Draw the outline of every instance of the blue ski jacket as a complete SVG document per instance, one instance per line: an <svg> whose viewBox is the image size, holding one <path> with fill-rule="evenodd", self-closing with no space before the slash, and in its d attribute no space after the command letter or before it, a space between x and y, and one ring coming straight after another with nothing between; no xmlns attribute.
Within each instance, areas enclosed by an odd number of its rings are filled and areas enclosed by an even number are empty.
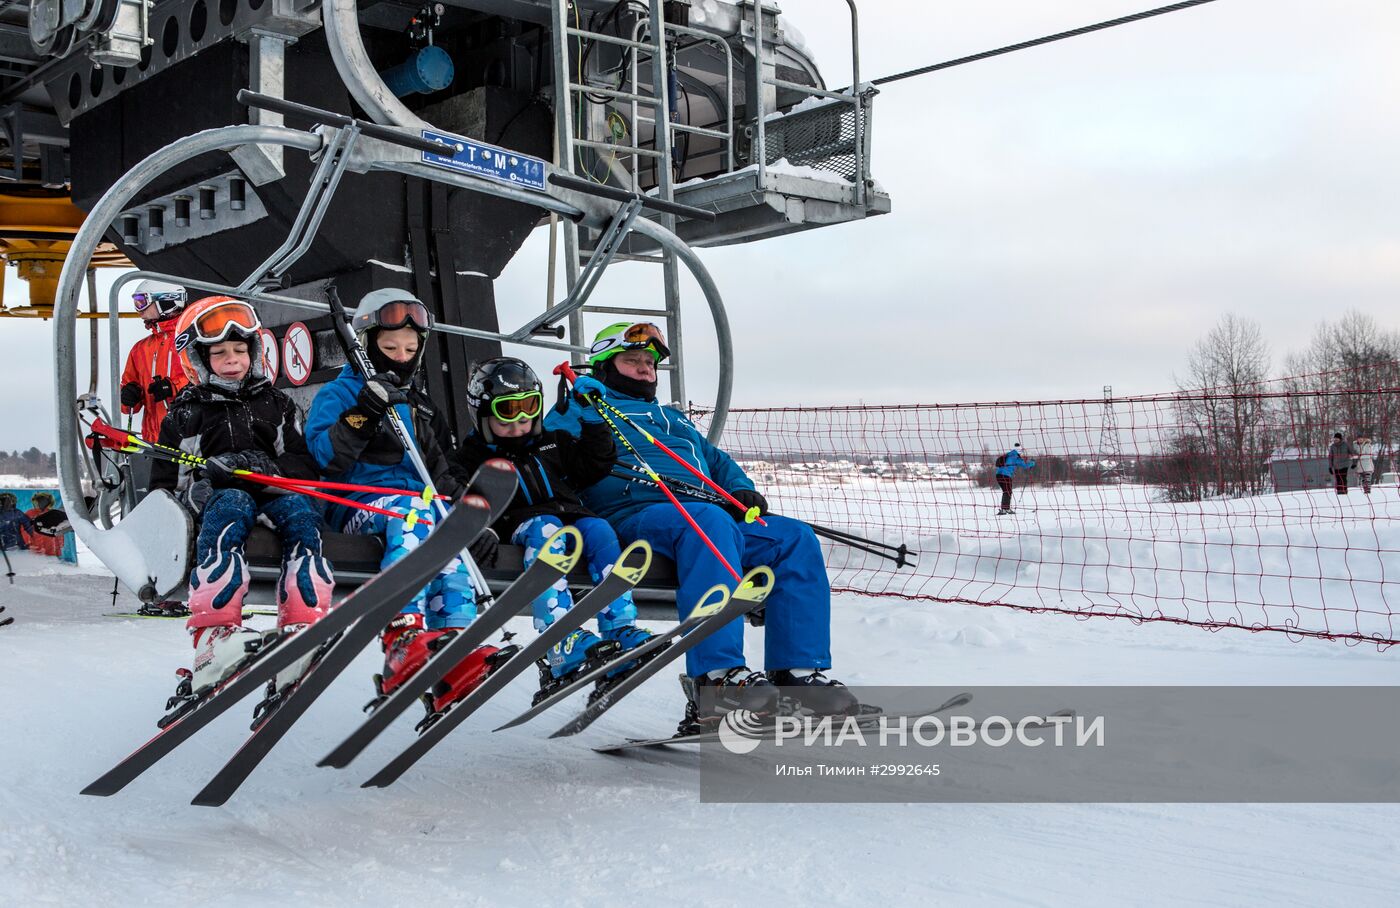
<svg viewBox="0 0 1400 908"><path fill-rule="evenodd" d="M659 404L654 400L643 400L610 388L606 401L642 426L656 438L731 493L739 489L754 490L754 483L729 455L709 443L689 419L677 410ZM668 501L663 492L651 486L610 475L582 491L583 503L597 514L615 525L651 505ZM693 485L700 484L700 480L650 443L636 430L614 416L614 421L623 435L659 475ZM546 429L566 431L576 437L581 435L583 406L570 396L568 409L564 412L552 408L545 420ZM618 444L618 464L624 468L638 466L636 457L623 444ZM677 497L685 501L685 493L677 491Z"/></svg>
<svg viewBox="0 0 1400 908"><path fill-rule="evenodd" d="M1013 449L1005 454L1005 465L996 469L996 474L1000 476L1013 476L1017 468L1029 469L1037 466L1034 460L1025 460L1017 449Z"/></svg>

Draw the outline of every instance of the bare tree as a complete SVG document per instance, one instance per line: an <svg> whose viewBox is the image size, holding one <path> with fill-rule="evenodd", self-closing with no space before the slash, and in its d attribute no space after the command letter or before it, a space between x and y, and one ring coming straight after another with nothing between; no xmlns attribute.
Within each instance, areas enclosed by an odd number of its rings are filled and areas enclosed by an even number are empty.
<svg viewBox="0 0 1400 908"><path fill-rule="evenodd" d="M1261 395L1270 369L1270 351L1257 322L1228 313L1194 346L1189 356L1186 377L1176 379L1180 393L1176 407L1180 423L1173 453L1190 452L1213 467L1209 476L1196 476L1192 485L1204 494L1237 495L1258 494L1263 488L1265 467L1272 442L1269 436L1267 401Z"/></svg>
<svg viewBox="0 0 1400 908"><path fill-rule="evenodd" d="M1308 348L1285 358L1286 368L1292 377L1284 385L1293 395L1288 402L1291 443L1300 450L1317 452L1325 448L1335 430L1352 437L1365 434L1373 438L1382 453L1394 450L1400 438L1400 395L1382 389L1400 388L1400 332L1382 330L1371 316L1351 309L1335 321L1318 324Z"/></svg>

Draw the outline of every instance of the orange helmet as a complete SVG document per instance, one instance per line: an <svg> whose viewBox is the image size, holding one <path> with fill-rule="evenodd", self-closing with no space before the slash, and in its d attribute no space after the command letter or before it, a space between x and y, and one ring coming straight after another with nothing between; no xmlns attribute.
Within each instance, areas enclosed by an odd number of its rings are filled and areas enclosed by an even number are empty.
<svg viewBox="0 0 1400 908"><path fill-rule="evenodd" d="M192 383L203 384L212 376L208 368L207 353L197 352L196 347L209 347L232 338L243 340L248 344L251 363L249 375L258 379L265 377L261 333L262 326L256 311L250 303L225 296L213 296L198 300L188 305L181 314L175 329L174 347L182 367Z"/></svg>

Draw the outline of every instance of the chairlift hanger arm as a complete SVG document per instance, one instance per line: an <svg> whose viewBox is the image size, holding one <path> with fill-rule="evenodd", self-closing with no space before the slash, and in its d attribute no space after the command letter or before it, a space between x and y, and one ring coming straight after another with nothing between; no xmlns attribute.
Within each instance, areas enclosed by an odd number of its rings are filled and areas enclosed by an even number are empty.
<svg viewBox="0 0 1400 908"><path fill-rule="evenodd" d="M312 120L317 123L339 127L354 126L365 135L416 150L442 155L445 145L432 141L402 130L373 123L311 106L242 89L237 94L238 102L247 106L295 117Z"/></svg>

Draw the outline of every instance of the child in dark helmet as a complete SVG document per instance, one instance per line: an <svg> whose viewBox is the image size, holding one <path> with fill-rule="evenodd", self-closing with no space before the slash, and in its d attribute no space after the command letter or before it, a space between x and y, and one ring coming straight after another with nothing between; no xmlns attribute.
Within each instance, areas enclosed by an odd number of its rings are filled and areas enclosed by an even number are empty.
<svg viewBox="0 0 1400 908"><path fill-rule="evenodd" d="M433 319L424 304L403 290L389 288L371 291L360 301L351 324L375 371L367 380L347 364L338 377L320 389L312 403L307 420L307 439L311 452L329 478L338 481L397 489L423 489L424 483L390 423L389 412L395 412L419 450L435 491L454 499L460 496L462 484L453 476L426 411L417 404L412 385L425 357ZM462 557L456 557L422 590L411 599L383 633L384 671L376 681L379 695L388 696L423 667L442 638L468 626L477 616L476 598L471 575ZM423 501L411 494L350 493L346 496L404 516L400 518L339 505L328 507L327 521L342 532L383 536L385 545L380 567L387 567L418 547L433 528L423 522L406 519ZM464 696L483 679L499 648L484 645L466 656L444 679L451 689L448 704Z"/></svg>
<svg viewBox="0 0 1400 908"><path fill-rule="evenodd" d="M819 544L811 528L800 521L767 513L769 505L740 466L707 439L680 411L656 402L657 366L669 353L659 329L654 324L621 322L604 329L595 339L590 359L594 376L609 388L605 402L628 416L732 494L747 509L757 508L767 523L748 522L745 513L676 493L685 509L738 571L766 564L775 571L775 587L765 604L765 675L745 666L743 622L737 619L686 653L688 673L705 695L690 703L687 719L712 720L731 708L770 712L778 704L778 685L791 689L805 707L820 713L841 713L857 708L855 698L841 683L824 676L830 665L830 586ZM659 489L610 474L583 492L583 502L609 521L623 541L643 539L676 563L679 582L676 603L682 620L713 584L736 585L731 575ZM692 475L670 459L650 457L653 446L637 429L618 421L618 430L663 478L693 483ZM573 400L565 413L551 412L546 427L578 433L594 408ZM593 382L580 383L579 390L593 390ZM630 452L621 457L624 465L634 457Z"/></svg>
<svg viewBox="0 0 1400 908"><path fill-rule="evenodd" d="M616 458L611 432L596 413L583 420L578 439L559 431L544 432L542 385L533 370L520 359L500 357L475 366L466 390L477 425L452 458L462 475L468 475L490 457L504 457L517 467L519 484L515 497L491 532L484 534L472 548L479 562L491 562L500 537L525 547L525 564L533 563L543 545L562 525L571 524L581 530L588 569L595 584L610 572L621 551L613 528L583 505L577 491L608 475ZM551 683L564 680L595 661L635 647L650 637L650 632L635 626L636 609L629 591L598 614L599 636L586 629L576 630L549 651L546 660ZM566 579L536 598L533 608L535 628L541 632L573 605ZM607 388L585 377L578 388L606 395Z"/></svg>

